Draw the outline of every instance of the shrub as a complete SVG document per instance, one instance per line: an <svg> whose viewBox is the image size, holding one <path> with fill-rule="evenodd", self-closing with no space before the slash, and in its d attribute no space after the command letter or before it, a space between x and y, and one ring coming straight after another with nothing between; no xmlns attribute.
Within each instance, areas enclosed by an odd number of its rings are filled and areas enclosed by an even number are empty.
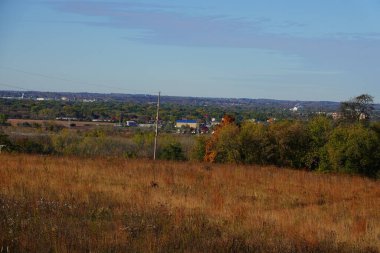
<svg viewBox="0 0 380 253"><path fill-rule="evenodd" d="M144 132L140 131L135 134L132 138L133 143L135 144L135 148L137 156L143 158L149 158L153 157L154 132Z"/></svg>
<svg viewBox="0 0 380 253"><path fill-rule="evenodd" d="M204 135L196 137L196 140L191 151L191 159L198 161L203 161L206 153L205 151L206 147L206 142L207 144L208 138L205 136Z"/></svg>
<svg viewBox="0 0 380 253"><path fill-rule="evenodd" d="M57 132L58 132L64 129L65 127L62 125L57 124L53 122L44 122L44 126L46 131Z"/></svg>
<svg viewBox="0 0 380 253"><path fill-rule="evenodd" d="M17 140L15 143L17 147L17 150L21 152L27 153L42 154L47 153L49 152L45 151L44 145L38 142L28 138L24 138Z"/></svg>
<svg viewBox="0 0 380 253"><path fill-rule="evenodd" d="M305 166L306 162L306 156L310 147L310 141L309 137L307 133L306 126L301 122L283 121L285 122L278 122L274 124L269 127L270 135L272 135L275 141L275 145L277 145L278 153L278 160L274 161L276 165L283 166L288 166L297 168L301 168Z"/></svg>
<svg viewBox="0 0 380 253"><path fill-rule="evenodd" d="M370 129L364 127L363 125L357 124L358 125L341 126L334 129L326 147L328 163L330 166L330 170L338 172L358 173L369 176L375 177L380 168L380 142L376 133Z"/></svg>
<svg viewBox="0 0 380 253"><path fill-rule="evenodd" d="M227 162L231 163L232 162L237 163L241 162L241 155L240 148L241 146L238 139L239 131L239 127L234 124L229 124L224 126L219 130L217 139L215 147L216 153L215 162Z"/></svg>
<svg viewBox="0 0 380 253"><path fill-rule="evenodd" d="M56 152L60 154L73 155L78 154L78 148L80 141L80 139L78 135L69 130L65 129L59 133L53 136L52 139L53 146Z"/></svg>
<svg viewBox="0 0 380 253"><path fill-rule="evenodd" d="M0 126L7 126L11 125L6 121L8 120L8 116L4 114L0 114Z"/></svg>
<svg viewBox="0 0 380 253"><path fill-rule="evenodd" d="M23 127L32 127L32 125L28 122L21 122L16 124L18 125L16 126Z"/></svg>
<svg viewBox="0 0 380 253"><path fill-rule="evenodd" d="M309 122L308 121L307 129L310 141L310 148L308 153L307 153L305 162L307 167L312 170L324 167L325 169L326 165L321 164L321 161L326 161L326 151L325 146L331 133L332 129L332 123L329 119L324 116L318 116L314 118Z"/></svg>
<svg viewBox="0 0 380 253"><path fill-rule="evenodd" d="M183 153L181 144L178 142L175 142L167 144L163 147L162 147L159 154L159 158L165 160L180 160L178 161L185 160L185 158L184 153Z"/></svg>
<svg viewBox="0 0 380 253"><path fill-rule="evenodd" d="M0 149L3 151L8 151L8 152L13 150L14 148L14 146L10 140L9 141L8 135L7 135L0 130L0 145L5 145Z"/></svg>
<svg viewBox="0 0 380 253"><path fill-rule="evenodd" d="M266 164L270 164L277 160L278 154L277 146L275 145L273 136L270 135L268 131L268 127L264 125L247 122L242 125L241 130L238 137L241 144L241 158L243 163L250 164L259 164L263 165Z"/></svg>

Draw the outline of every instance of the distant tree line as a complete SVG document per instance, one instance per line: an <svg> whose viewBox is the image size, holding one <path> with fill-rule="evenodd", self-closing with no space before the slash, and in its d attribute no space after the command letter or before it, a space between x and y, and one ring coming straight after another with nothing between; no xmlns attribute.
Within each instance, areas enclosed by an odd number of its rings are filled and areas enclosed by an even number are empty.
<svg viewBox="0 0 380 253"><path fill-rule="evenodd" d="M107 101L84 102L78 101L64 101L50 100L40 101L23 99L25 100L20 100L0 99L0 114L6 114L9 118L26 119L40 119L49 120L61 117L65 117L76 118L80 120L109 119L117 122L121 120L134 120L140 123L145 123L155 119L156 103L150 103L122 102L113 100ZM167 103L163 102L160 109L161 120L169 122L174 122L179 119L194 119L202 121L208 121L212 118L221 119L226 112L233 114L238 122L241 122L248 119L255 119L259 121L265 121L269 118L286 119L307 119L321 108L309 109L303 109L302 112L292 112L288 109L268 105L264 106L244 105L219 106L215 105L203 106L199 105Z"/></svg>

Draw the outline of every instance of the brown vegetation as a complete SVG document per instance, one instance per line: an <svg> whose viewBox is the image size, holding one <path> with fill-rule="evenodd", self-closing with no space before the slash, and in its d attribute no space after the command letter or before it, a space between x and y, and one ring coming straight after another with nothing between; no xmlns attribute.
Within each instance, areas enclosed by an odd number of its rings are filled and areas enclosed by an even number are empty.
<svg viewBox="0 0 380 253"><path fill-rule="evenodd" d="M226 128L235 122L235 118L229 115L225 115L222 119L222 120L221 124L216 126L214 130L214 132L210 139L207 142L205 148L205 152L204 161L207 162L215 162L218 152L216 151L216 147L220 137L221 130Z"/></svg>
<svg viewBox="0 0 380 253"><path fill-rule="evenodd" d="M25 123L26 122L30 124L38 124L43 125L46 123L51 124L55 124L67 127L70 127L70 123L74 123L77 127L84 127L109 126L113 126L114 124L115 123L107 122L101 122L81 121L73 121L53 120L43 120L23 119L8 119L8 121L12 126L16 126L19 124Z"/></svg>
<svg viewBox="0 0 380 253"><path fill-rule="evenodd" d="M224 165L137 160L66 157L0 154L0 251L21 252L309 252L380 252L380 189L378 181L352 176L321 174L268 167ZM157 187L151 187L150 183L156 173Z"/></svg>

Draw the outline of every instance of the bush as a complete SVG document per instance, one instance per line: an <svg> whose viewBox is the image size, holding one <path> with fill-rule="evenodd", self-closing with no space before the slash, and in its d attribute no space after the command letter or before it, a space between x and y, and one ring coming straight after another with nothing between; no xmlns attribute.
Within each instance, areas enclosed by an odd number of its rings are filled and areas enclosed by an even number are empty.
<svg viewBox="0 0 380 253"><path fill-rule="evenodd" d="M306 163L306 156L309 150L310 146L310 139L307 133L306 125L300 122L283 121L285 122L279 122L274 124L269 127L270 135L274 138L278 151L278 157L277 161L274 161L276 165L283 166L288 166L296 168L300 168L305 167Z"/></svg>
<svg viewBox="0 0 380 253"><path fill-rule="evenodd" d="M180 143L179 142L175 142L173 143L169 143L162 147L159 153L159 158L165 160L173 160L182 161L186 159L182 150L182 147Z"/></svg>
<svg viewBox="0 0 380 253"><path fill-rule="evenodd" d="M191 151L191 159L194 160L199 161L203 161L205 157L205 154L206 144L208 140L209 139L205 136L204 135L196 137L196 140Z"/></svg>
<svg viewBox="0 0 380 253"><path fill-rule="evenodd" d="M11 125L6 121L8 120L8 116L4 114L0 114L0 126L7 126Z"/></svg>
<svg viewBox="0 0 380 253"><path fill-rule="evenodd" d="M330 138L326 145L327 159L326 163L330 165L330 171L340 172L357 173L373 177L375 177L380 168L380 143L378 135L372 130L364 127L363 125L357 124L358 125L341 126L334 129Z"/></svg>
<svg viewBox="0 0 380 253"><path fill-rule="evenodd" d="M55 151L59 154L71 155L75 155L78 154L78 148L80 141L80 139L78 135L69 130L65 129L59 133L53 136L52 139L53 146Z"/></svg>
<svg viewBox="0 0 380 253"><path fill-rule="evenodd" d="M132 138L133 144L134 142L136 152L135 152L137 157L145 158L149 158L153 157L154 134L153 132L144 132L140 131L142 132L137 132Z"/></svg>
<svg viewBox="0 0 380 253"><path fill-rule="evenodd" d="M45 148L44 145L36 141L27 138L24 138L17 140L15 143L18 151L26 153L40 154L44 154L49 153Z"/></svg>
<svg viewBox="0 0 380 253"><path fill-rule="evenodd" d="M107 137L102 130L93 130L88 132L84 134L84 136L66 129L52 137L52 141L55 151L59 154L69 155L90 156L126 156L131 158L135 156L136 147L131 141L121 138Z"/></svg>
<svg viewBox="0 0 380 253"><path fill-rule="evenodd" d="M8 152L13 150L14 148L14 146L11 142L8 137L8 135L7 135L0 130L0 145L4 145L3 146L1 149L2 153L3 151L7 151Z"/></svg>
<svg viewBox="0 0 380 253"><path fill-rule="evenodd" d="M23 127L32 127L32 125L28 122L21 122L16 124L18 125L16 126Z"/></svg>
<svg viewBox="0 0 380 253"><path fill-rule="evenodd" d="M268 127L264 125L249 122L243 124L240 132L238 137L241 144L241 158L243 163L250 164L258 164L262 165L266 164L270 164L277 160L278 154L277 146L275 144L274 138L269 134Z"/></svg>
<svg viewBox="0 0 380 253"><path fill-rule="evenodd" d="M216 154L215 161L218 162L237 163L241 162L241 145L238 138L239 132L239 127L232 123L227 125L226 125L219 129L218 136L216 140L215 147Z"/></svg>
<svg viewBox="0 0 380 253"><path fill-rule="evenodd" d="M44 126L46 131L56 132L56 133L64 129L65 127L62 125L57 124L53 122L44 122Z"/></svg>
<svg viewBox="0 0 380 253"><path fill-rule="evenodd" d="M332 130L332 123L329 119L324 116L318 116L314 118L309 122L308 121L307 129L310 141L310 147L309 151L306 156L306 166L310 169L314 170L318 168L322 170L326 167L326 164L323 164L323 161L326 161L326 150L325 146L328 141L330 135Z"/></svg>

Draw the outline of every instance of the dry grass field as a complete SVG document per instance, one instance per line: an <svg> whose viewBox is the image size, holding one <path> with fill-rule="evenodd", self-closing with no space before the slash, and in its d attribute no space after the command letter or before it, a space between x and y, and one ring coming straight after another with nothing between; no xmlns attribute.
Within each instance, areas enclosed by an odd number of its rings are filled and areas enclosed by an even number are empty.
<svg viewBox="0 0 380 253"><path fill-rule="evenodd" d="M380 252L380 182L354 176L321 174L268 167L205 164L199 163L158 162L139 160L64 157L0 154L0 252L11 252ZM155 171L158 187L152 187L151 183Z"/></svg>

